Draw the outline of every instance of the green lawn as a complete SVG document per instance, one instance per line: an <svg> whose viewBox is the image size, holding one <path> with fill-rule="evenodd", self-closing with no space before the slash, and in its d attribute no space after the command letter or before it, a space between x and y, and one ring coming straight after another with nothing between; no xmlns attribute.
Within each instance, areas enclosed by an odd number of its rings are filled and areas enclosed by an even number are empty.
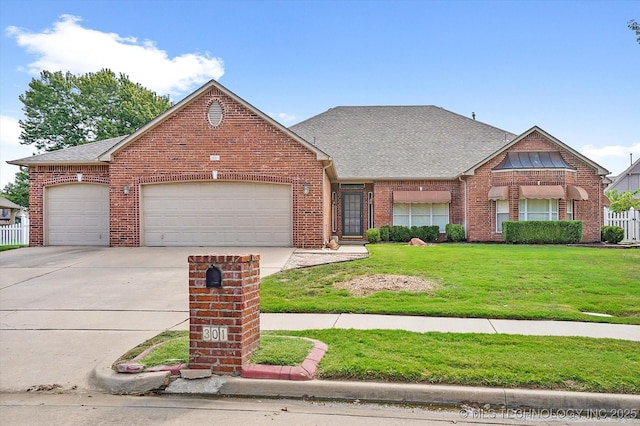
<svg viewBox="0 0 640 426"><path fill-rule="evenodd" d="M355 261L286 271L263 278L261 285L261 312L342 312L527 319L546 319L640 324L640 249L601 249L581 247L489 244L437 244L423 247L392 244L368 245L371 254L369 258ZM357 276L374 274L394 274L418 276L437 283L437 288L429 293L381 292L364 297L352 297L347 291L334 288L332 283L348 280ZM613 315L609 318L589 316L581 312L592 312Z"/></svg>
<svg viewBox="0 0 640 426"><path fill-rule="evenodd" d="M328 345L329 349L319 365L319 378L375 381L522 388L537 388L576 391L640 394L640 342L574 337L531 336L488 334L424 333L393 330L351 330L329 329L318 330L275 332L279 334L302 336L320 340Z"/></svg>
<svg viewBox="0 0 640 426"><path fill-rule="evenodd" d="M318 366L317 377L323 379L460 385L640 394L640 342L574 337L554 337L487 334L422 333L394 330L354 330L328 329L319 330L262 332L260 348L251 356L251 363L278 365L299 365L309 353L313 344L307 340L293 339L288 336L300 336L321 340L330 347ZM118 362L130 361L145 349L163 341L144 358L135 362L150 366L189 362L189 331L166 332L140 345L122 357Z"/></svg>

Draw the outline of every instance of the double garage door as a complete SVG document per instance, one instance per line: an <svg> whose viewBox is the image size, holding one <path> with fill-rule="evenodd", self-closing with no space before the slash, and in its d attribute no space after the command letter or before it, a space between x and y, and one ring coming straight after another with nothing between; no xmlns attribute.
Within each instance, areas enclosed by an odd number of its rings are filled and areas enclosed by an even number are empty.
<svg viewBox="0 0 640 426"><path fill-rule="evenodd" d="M292 246L291 185L237 182L189 182L187 183L151 184L142 186L141 197L141 243L147 246ZM50 187L46 191L45 224L48 245L109 245L109 188L105 185L83 184L79 183Z"/></svg>
<svg viewBox="0 0 640 426"><path fill-rule="evenodd" d="M142 244L148 246L291 246L292 240L291 185L237 182L189 182L187 183L153 184L142 186Z"/></svg>

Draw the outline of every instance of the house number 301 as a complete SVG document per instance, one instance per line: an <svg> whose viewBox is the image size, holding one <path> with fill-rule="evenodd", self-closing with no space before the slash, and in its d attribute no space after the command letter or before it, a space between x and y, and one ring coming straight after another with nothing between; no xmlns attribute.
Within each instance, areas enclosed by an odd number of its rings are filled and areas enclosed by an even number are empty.
<svg viewBox="0 0 640 426"><path fill-rule="evenodd" d="M207 326L203 326L202 331L202 337L203 341L224 342L228 341L228 327Z"/></svg>

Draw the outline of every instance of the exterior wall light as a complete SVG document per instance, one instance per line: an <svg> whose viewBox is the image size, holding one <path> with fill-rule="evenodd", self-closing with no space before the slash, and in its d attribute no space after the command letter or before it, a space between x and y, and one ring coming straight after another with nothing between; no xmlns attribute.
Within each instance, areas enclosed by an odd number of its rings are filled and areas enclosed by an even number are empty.
<svg viewBox="0 0 640 426"><path fill-rule="evenodd" d="M308 184L304 184L303 187L303 193L304 195L308 195L309 193L309 186Z"/></svg>
<svg viewBox="0 0 640 426"><path fill-rule="evenodd" d="M129 194L130 190L130 186L129 184L125 184L123 190L124 194L127 195Z"/></svg>

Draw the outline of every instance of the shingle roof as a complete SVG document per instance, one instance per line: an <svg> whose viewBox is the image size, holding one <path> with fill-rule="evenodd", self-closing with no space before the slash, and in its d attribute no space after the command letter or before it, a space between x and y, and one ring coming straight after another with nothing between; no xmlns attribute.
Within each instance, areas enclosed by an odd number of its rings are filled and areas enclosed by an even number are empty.
<svg viewBox="0 0 640 426"><path fill-rule="evenodd" d="M0 208L14 209L18 209L22 208L21 206L9 200L4 197L0 196Z"/></svg>
<svg viewBox="0 0 640 426"><path fill-rule="evenodd" d="M126 136L121 136L113 138L107 139L67 148L40 154L15 160L9 161L8 164L27 165L49 164L51 163L62 164L66 163L73 164L77 164L96 163L100 162L98 157L105 152L121 141Z"/></svg>
<svg viewBox="0 0 640 426"><path fill-rule="evenodd" d="M290 129L333 157L338 177L345 180L370 179L444 179L456 177L490 155L517 136L511 133L435 106L345 106L334 108L291 127Z"/></svg>

